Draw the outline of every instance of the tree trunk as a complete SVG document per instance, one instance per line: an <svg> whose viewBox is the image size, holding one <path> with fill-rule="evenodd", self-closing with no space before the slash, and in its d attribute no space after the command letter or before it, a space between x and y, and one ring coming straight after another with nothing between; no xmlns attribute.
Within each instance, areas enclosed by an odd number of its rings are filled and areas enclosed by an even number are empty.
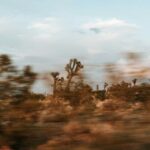
<svg viewBox="0 0 150 150"><path fill-rule="evenodd" d="M69 77L66 88L66 91L70 91L70 84L72 79L72 75L71 77Z"/></svg>

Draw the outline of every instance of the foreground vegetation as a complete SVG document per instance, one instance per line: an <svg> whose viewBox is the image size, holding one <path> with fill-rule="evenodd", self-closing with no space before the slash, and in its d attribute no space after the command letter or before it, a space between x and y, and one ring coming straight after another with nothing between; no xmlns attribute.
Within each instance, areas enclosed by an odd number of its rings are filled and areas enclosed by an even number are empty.
<svg viewBox="0 0 150 150"><path fill-rule="evenodd" d="M38 74L34 72L30 66L28 66L21 70L11 64L12 62L8 55L1 55L0 58L0 115L0 150L118 150L122 149L143 150L150 150L150 116L149 118L150 110L150 86L149 81L143 75L144 81L140 83L138 78L132 78L126 81L123 78L119 81L116 75L118 71L112 72L112 65L107 65L106 69L114 82L113 84L108 83L104 83L103 89L99 89L97 85L97 90L93 90L91 86L84 81L84 77L81 71L84 67L82 63L76 59L71 59L65 68L66 72L66 77L61 77L60 72L52 72L45 77L46 81L52 85L53 89L53 95L44 95L31 92L32 86L37 79ZM118 82L114 79L117 78Z"/></svg>

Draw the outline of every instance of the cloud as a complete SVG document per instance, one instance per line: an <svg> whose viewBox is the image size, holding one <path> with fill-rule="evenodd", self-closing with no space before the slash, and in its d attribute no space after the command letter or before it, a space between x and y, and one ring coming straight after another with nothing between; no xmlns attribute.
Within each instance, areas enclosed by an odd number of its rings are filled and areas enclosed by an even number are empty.
<svg viewBox="0 0 150 150"><path fill-rule="evenodd" d="M116 52L128 50L132 50L134 48L141 47L140 44L142 43L137 42L139 39L137 37L139 27L135 24L129 23L124 20L115 19L111 19L105 20L97 19L97 20L92 22L83 24L81 27L82 32L86 33L84 35L83 33L84 39L84 43L88 44L87 45L88 52L91 54L95 54L103 52Z"/></svg>
<svg viewBox="0 0 150 150"><path fill-rule="evenodd" d="M67 23L59 18L52 17L38 18L30 18L16 17L14 18L4 17L0 22L1 27L0 32L0 51L4 53L8 53L13 55L16 63L19 65L31 64L36 68L40 70L48 70L55 67L52 67L61 63L62 68L66 62L67 63L68 59L76 57L80 59L85 59L91 63L102 63L107 61L116 60L115 53L121 51L137 49L143 49L144 45L137 37L138 26L127 22L123 20L116 19L102 20L99 19L95 21L85 23L80 26L73 26ZM73 32L79 30L82 32Z"/></svg>
<svg viewBox="0 0 150 150"><path fill-rule="evenodd" d="M7 53L13 56L14 61L19 67L29 64L33 65L36 70L39 71L47 71L55 68L55 65L57 69L64 68L64 64L66 64L70 58L78 57L86 57L88 52L84 49L82 41L77 33L68 30L68 27L64 26L63 22L59 19L54 17L37 18L31 19L26 19L25 17L25 21L20 17L11 18L7 17L4 17L4 20L0 19L0 23L1 27L0 32L0 52L3 53ZM60 67L58 66L56 65L60 65Z"/></svg>
<svg viewBox="0 0 150 150"><path fill-rule="evenodd" d="M136 24L132 24L128 23L124 20L120 20L115 18L108 20L97 19L95 22L87 23L83 25L83 29L90 30L96 33L99 33L100 31L107 30L112 31L117 29L117 30L121 29L122 31L122 29L126 30L127 29L132 30L133 28L133 30L137 28L138 26Z"/></svg>
<svg viewBox="0 0 150 150"><path fill-rule="evenodd" d="M39 21L34 21L34 22L29 24L27 28L27 29L33 33L34 33L34 35L41 39L44 38L44 39L49 38L55 34L59 33L61 31L61 27L60 27L57 19L56 18L48 17L46 18L45 18Z"/></svg>
<svg viewBox="0 0 150 150"><path fill-rule="evenodd" d="M63 72L65 64L69 61L70 58L77 58L82 61L82 63L87 65L84 69L86 74L96 86L98 80L102 79L102 68L98 65L108 62L114 62L119 59L119 55L115 54L124 51L136 50L142 51L147 50L150 46L146 46L139 37L138 32L140 28L136 25L123 20L115 19L101 20L99 19L95 21L87 22L79 26L70 24L59 18L52 17L36 18L25 18L21 16L15 17L4 17L0 18L0 53L7 53L13 56L14 61L17 66L21 67L28 64L32 65L36 71L42 72L45 71L57 71ZM97 66L93 65L97 64Z"/></svg>

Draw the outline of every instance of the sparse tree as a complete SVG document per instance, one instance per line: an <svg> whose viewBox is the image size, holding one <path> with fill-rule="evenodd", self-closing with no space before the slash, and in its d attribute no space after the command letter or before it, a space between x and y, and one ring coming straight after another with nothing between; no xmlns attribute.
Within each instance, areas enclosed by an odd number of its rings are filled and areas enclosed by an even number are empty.
<svg viewBox="0 0 150 150"><path fill-rule="evenodd" d="M66 65L65 69L67 72L68 73L67 78L68 80L67 81L66 90L69 91L70 89L70 84L73 77L78 75L79 71L83 68L83 66L80 61L79 61L76 59L70 59L69 63Z"/></svg>
<svg viewBox="0 0 150 150"><path fill-rule="evenodd" d="M133 85L135 86L137 82L137 79L136 78L132 80Z"/></svg>
<svg viewBox="0 0 150 150"><path fill-rule="evenodd" d="M59 77L57 76L59 76L59 72L52 72L51 75L53 79L53 95L57 94L56 93L56 89L57 83L59 81Z"/></svg>
<svg viewBox="0 0 150 150"><path fill-rule="evenodd" d="M108 86L108 83L106 81L104 84L104 89L105 91Z"/></svg>
<svg viewBox="0 0 150 150"><path fill-rule="evenodd" d="M14 98L22 99L26 98L29 94L32 86L34 82L36 79L36 73L33 72L31 66L25 66L23 70L19 70L13 65L11 60L9 56L2 54L4 55L0 55L0 97L1 99Z"/></svg>

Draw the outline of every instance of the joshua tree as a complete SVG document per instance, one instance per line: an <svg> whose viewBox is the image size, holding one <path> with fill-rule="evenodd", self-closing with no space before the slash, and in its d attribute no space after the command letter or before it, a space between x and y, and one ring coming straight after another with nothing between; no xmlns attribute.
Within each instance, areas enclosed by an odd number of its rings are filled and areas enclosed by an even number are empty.
<svg viewBox="0 0 150 150"><path fill-rule="evenodd" d="M104 89L105 91L108 86L108 83L106 81L104 84Z"/></svg>
<svg viewBox="0 0 150 150"><path fill-rule="evenodd" d="M76 59L70 59L69 63L66 65L65 69L67 72L68 73L67 78L68 79L66 89L68 92L70 89L70 84L73 77L78 75L78 74L81 68L82 70L83 66L80 61L79 61Z"/></svg>
<svg viewBox="0 0 150 150"><path fill-rule="evenodd" d="M99 91L99 85L97 83L96 88L96 90Z"/></svg>
<svg viewBox="0 0 150 150"><path fill-rule="evenodd" d="M24 84L26 84L26 86L25 86L27 90L28 94L29 92L31 89L31 88L35 81L37 76L37 73L35 73L30 65L28 65L24 67L23 71L23 75L21 76L23 76Z"/></svg>
<svg viewBox="0 0 150 150"><path fill-rule="evenodd" d="M63 90L63 88L64 78L62 77L58 79L58 88L59 90Z"/></svg>
<svg viewBox="0 0 150 150"><path fill-rule="evenodd" d="M133 85L135 86L137 82L137 79L136 78L132 80Z"/></svg>
<svg viewBox="0 0 150 150"><path fill-rule="evenodd" d="M36 80L37 74L38 73L35 73L32 69L32 67L28 65L29 66L26 66L22 69L24 70L18 70L18 73L14 76L11 78L10 77L11 87L13 92L12 93L16 99L25 99L29 97L30 95L31 97L31 92L32 86Z"/></svg>
<svg viewBox="0 0 150 150"><path fill-rule="evenodd" d="M51 75L52 76L54 81L53 86L53 93L55 96L56 92L56 86L59 79L58 75L59 77L59 72L52 72Z"/></svg>
<svg viewBox="0 0 150 150"><path fill-rule="evenodd" d="M12 79L15 73L13 72L15 72L15 68L12 64L12 62L9 56L5 54L1 54L0 57L0 98L4 99L5 98L9 97L11 92L10 93L11 85L10 80Z"/></svg>
<svg viewBox="0 0 150 150"><path fill-rule="evenodd" d="M24 99L28 97L30 93L31 88L36 79L36 73L32 71L32 67L31 66L27 66L22 70L18 70L17 67L14 66L10 57L8 56L10 55L3 54L1 55L0 56L0 98L4 99L11 98L20 99Z"/></svg>

